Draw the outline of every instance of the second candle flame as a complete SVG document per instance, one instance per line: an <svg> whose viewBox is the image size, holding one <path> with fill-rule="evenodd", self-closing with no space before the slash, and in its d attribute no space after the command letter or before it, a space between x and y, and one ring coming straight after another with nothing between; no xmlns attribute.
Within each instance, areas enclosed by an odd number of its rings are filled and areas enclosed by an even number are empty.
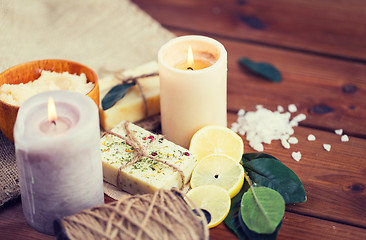
<svg viewBox="0 0 366 240"><path fill-rule="evenodd" d="M56 106L55 108L55 103L52 97L50 97L48 101L48 118L49 122L53 122L51 123L56 124L57 117Z"/></svg>
<svg viewBox="0 0 366 240"><path fill-rule="evenodd" d="M194 62L193 52L192 49L191 45L189 45L187 57L187 69L193 70Z"/></svg>

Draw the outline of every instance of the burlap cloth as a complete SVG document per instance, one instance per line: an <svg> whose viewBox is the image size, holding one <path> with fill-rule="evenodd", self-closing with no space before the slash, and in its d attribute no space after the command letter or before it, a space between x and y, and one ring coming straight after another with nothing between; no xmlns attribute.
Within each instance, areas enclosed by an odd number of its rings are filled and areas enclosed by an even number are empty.
<svg viewBox="0 0 366 240"><path fill-rule="evenodd" d="M131 68L156 59L158 50L163 44L174 36L134 4L127 0L35 0L0 0L0 72L12 66L27 61L51 58L58 58L71 60L79 62L90 67L99 73L102 68L114 70ZM14 152L14 145L0 133L0 207L6 202L19 196L20 192Z"/></svg>

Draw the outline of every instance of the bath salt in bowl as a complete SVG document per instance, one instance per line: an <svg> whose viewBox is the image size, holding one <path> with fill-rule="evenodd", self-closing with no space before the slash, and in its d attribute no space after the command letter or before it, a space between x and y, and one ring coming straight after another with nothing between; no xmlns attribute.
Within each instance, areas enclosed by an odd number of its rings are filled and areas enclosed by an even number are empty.
<svg viewBox="0 0 366 240"><path fill-rule="evenodd" d="M93 70L79 63L66 60L48 59L29 62L14 66L6 70L0 74L0 129L7 138L13 141L13 128L20 105L29 97L41 92L60 89L75 91L88 95L99 107L99 88L97 75Z"/></svg>
<svg viewBox="0 0 366 240"><path fill-rule="evenodd" d="M66 72L61 73L42 70L41 75L37 80L31 81L27 83L13 84L4 84L0 86L0 100L8 103L12 105L19 106L26 100L30 97L45 91L64 90L68 90L78 92L84 94L88 93L94 88L94 83L87 81L86 75L82 73L79 75Z"/></svg>

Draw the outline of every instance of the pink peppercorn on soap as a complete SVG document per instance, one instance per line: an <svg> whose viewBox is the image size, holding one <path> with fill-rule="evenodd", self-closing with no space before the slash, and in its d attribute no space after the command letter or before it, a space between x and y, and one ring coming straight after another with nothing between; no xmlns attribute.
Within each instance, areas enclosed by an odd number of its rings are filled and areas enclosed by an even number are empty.
<svg viewBox="0 0 366 240"><path fill-rule="evenodd" d="M123 121L104 135L101 139L101 148L103 168L103 175L104 181L108 182L131 194L152 193L159 189L169 189L173 188L182 189L189 181L193 170L197 163L197 159L188 150L165 139L160 135L156 135L127 121Z"/></svg>

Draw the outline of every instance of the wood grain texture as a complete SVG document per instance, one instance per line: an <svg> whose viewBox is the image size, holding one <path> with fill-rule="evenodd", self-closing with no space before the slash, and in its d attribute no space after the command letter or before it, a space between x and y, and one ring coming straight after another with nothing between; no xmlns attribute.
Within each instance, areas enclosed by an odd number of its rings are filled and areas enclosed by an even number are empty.
<svg viewBox="0 0 366 240"><path fill-rule="evenodd" d="M297 174L304 185L308 200L304 203L288 205L278 239L287 240L320 239L357 240L366 238L366 165L364 157L366 153L366 40L366 2L361 0L322 0L274 0L270 1L238 0L215 0L209 1L177 0L173 1L163 0L150 1L144 0L132 0L145 11L177 35L200 34L211 36L223 43L228 52L228 127L237 119L237 111L242 108L248 111L254 110L257 103L274 111L279 104L286 108L291 103L297 104L298 112L308 116L295 130L294 136L300 141L287 150L282 147L279 141L274 141L269 145L264 145L264 152L272 155L279 159ZM0 239L52 239L48 236L38 233L25 224L20 202L0 211ZM283 81L278 84L269 82L246 70L241 69L236 61L242 57L248 57L255 61L271 62L282 72ZM212 240L237 239L223 223L209 231ZM343 143L333 131L341 127L350 137L349 142ZM299 163L291 158L292 151L301 151L302 157ZM246 153L254 152L243 136ZM313 134L317 137L315 142L307 141L308 134ZM331 151L327 152L322 148L324 143L331 144ZM114 201L106 196L106 202Z"/></svg>
<svg viewBox="0 0 366 240"><path fill-rule="evenodd" d="M286 212L283 220L283 224L280 231L277 239L279 240L290 239L294 240L313 239L330 239L334 240L357 239L364 239L366 235L366 229L359 228L333 222L296 214L288 212Z"/></svg>
<svg viewBox="0 0 366 240"><path fill-rule="evenodd" d="M55 239L53 236L49 236L38 232L30 227L27 223L24 217L21 204L20 199L14 201L16 202L7 204L0 209L0 239L5 240L13 240L17 239L22 240L48 240Z"/></svg>
<svg viewBox="0 0 366 240"><path fill-rule="evenodd" d="M291 49L306 51L349 59L366 60L366 16L366 3L362 0L339 0L335 3L331 0L274 0L270 1L242 0L219 0L209 1L179 0L175 1L161 0L154 1L144 0L134 0L141 8L149 12L151 16L168 28L184 29L194 32L200 32L219 36L223 35L232 38Z"/></svg>

